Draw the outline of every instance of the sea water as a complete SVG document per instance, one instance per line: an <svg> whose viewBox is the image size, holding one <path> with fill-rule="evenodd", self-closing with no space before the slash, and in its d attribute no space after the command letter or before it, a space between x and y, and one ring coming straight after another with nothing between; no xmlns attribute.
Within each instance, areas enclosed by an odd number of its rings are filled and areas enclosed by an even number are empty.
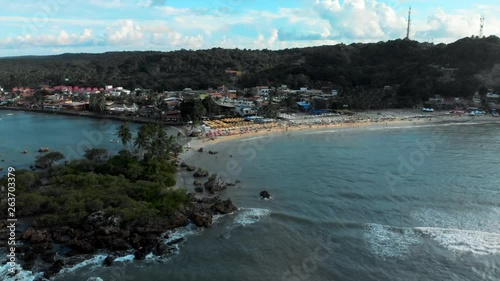
<svg viewBox="0 0 500 281"><path fill-rule="evenodd" d="M191 226L172 235L187 238L176 253L160 260L152 258L142 261L124 258L111 267L102 267L93 263L63 272L55 280L172 280L451 280L500 280L500 176L499 172L500 138L499 124L437 124L430 126L349 130L303 131L254 139L242 139L215 145L210 150L220 151L217 155L194 153L188 164L204 167L233 181L238 180L242 183L224 192L239 208L238 212L220 217L211 229L201 230ZM261 200L258 193L266 189L272 196L273 200Z"/></svg>

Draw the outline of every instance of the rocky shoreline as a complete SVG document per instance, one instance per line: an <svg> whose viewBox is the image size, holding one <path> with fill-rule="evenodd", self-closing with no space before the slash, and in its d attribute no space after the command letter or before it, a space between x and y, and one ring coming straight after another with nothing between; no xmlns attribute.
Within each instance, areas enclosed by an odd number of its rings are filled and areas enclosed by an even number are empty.
<svg viewBox="0 0 500 281"><path fill-rule="evenodd" d="M23 232L16 233L17 241L23 243L15 249L21 268L35 272L44 272L43 277L49 279L56 275L64 268L83 261L96 254L107 255L103 262L102 266L112 266L116 257L133 254L136 260L142 260L151 253L155 256L163 256L175 252L177 244L183 242L185 238L180 238L165 242L169 237L168 233L182 227L192 224L201 228L208 228L212 226L215 216L233 213L238 210L229 198L224 200L219 197L220 192L236 183L226 183L215 175L208 176L208 172L201 169L196 170L191 166L181 162L177 170L186 169L198 173L197 178L208 177L207 181L198 185L204 187L206 193L200 195L201 190L197 187L196 192L189 193L191 203L163 218L144 218L130 222L124 222L121 217L108 214L101 210L88 215L80 227L72 227L65 225L55 225L49 227L33 224ZM0 241L8 241L8 234L5 221L1 221ZM6 242L2 242L1 247L7 247ZM3 265L8 261L4 260Z"/></svg>

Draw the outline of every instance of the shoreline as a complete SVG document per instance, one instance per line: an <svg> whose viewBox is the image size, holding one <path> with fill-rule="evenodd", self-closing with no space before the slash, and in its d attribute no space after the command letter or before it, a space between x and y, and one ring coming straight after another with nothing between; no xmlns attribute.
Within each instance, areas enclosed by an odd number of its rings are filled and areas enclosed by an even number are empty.
<svg viewBox="0 0 500 281"><path fill-rule="evenodd" d="M489 116L434 116L426 118L421 118L418 120L403 120L399 119L382 121L343 122L330 124L314 124L308 125L304 124L284 127L282 126L277 126L270 129L263 129L240 134L236 134L224 136L219 136L212 138L203 137L199 138L192 138L186 143L190 145L190 151L196 151L202 147L205 149L220 143L236 140L241 140L259 137L270 137L290 133L294 133L304 131L309 131L314 132L316 131L340 129L359 130L368 129L376 127L384 128L388 128L401 126L410 128L418 125L445 124L478 122L487 123L500 123L500 119ZM316 118L321 120L321 117Z"/></svg>
<svg viewBox="0 0 500 281"><path fill-rule="evenodd" d="M101 115L86 111L72 111L64 110L54 111L39 109L32 109L16 107L10 107L0 106L0 110L7 110L28 112L35 113L41 113L59 115L71 116L88 118L99 119L107 119L117 121L122 121L136 123L140 124L155 123L157 122L157 120L141 117L137 117L121 116L105 114ZM178 127L183 125L182 123L162 122L165 125L174 127Z"/></svg>

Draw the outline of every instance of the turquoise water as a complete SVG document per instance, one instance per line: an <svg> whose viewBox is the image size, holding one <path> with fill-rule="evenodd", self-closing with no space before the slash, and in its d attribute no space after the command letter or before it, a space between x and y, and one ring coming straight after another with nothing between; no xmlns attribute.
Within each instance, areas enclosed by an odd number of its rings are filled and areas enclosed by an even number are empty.
<svg viewBox="0 0 500 281"><path fill-rule="evenodd" d="M92 147L99 148L104 148L113 153L119 152L124 146L119 142L109 142L112 140L120 140L116 135L118 125L122 124L121 122L102 119L96 119L37 113L28 113L16 111L6 111L2 110L0 113L0 161L3 160L0 164L5 169L9 166L13 166L19 168L27 168L34 163L36 156L41 155L37 150L41 147L47 147L52 151L58 151L62 153L66 156L66 160L81 158L86 148ZM132 123L129 126L134 136L140 125ZM25 150L29 152L26 154L21 153Z"/></svg>
<svg viewBox="0 0 500 281"><path fill-rule="evenodd" d="M211 229L203 230L187 227L174 235L188 237L176 255L137 261L125 256L111 268L101 268L102 256L68 269L54 280L99 280L91 277L98 277L104 280L438 280L500 280L500 192L499 182L500 124L446 124L408 128L376 128L317 132L303 131L287 135L247 139L218 144L209 149L220 151L217 155L195 153L188 163L205 167L232 180L242 180L241 187L230 188L225 193L241 208L238 213L221 217ZM261 190L267 190L274 197L266 202L257 198Z"/></svg>

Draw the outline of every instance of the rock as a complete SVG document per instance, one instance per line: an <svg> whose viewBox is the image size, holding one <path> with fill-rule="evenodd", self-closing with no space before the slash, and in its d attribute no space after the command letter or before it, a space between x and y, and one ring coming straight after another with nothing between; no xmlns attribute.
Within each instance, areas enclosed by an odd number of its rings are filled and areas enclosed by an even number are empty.
<svg viewBox="0 0 500 281"><path fill-rule="evenodd" d="M29 240L31 237L33 233L34 231L35 233L35 229L34 229L30 227L23 233L22 238L24 240Z"/></svg>
<svg viewBox="0 0 500 281"><path fill-rule="evenodd" d="M185 162L181 162L180 166L184 168L188 167L188 166Z"/></svg>
<svg viewBox="0 0 500 281"><path fill-rule="evenodd" d="M22 238L24 240L26 240L33 244L43 243L48 242L49 235L48 235L47 231L36 230L30 227L23 233Z"/></svg>
<svg viewBox="0 0 500 281"><path fill-rule="evenodd" d="M187 171L195 171L196 169L196 167L194 166L188 166L187 169Z"/></svg>
<svg viewBox="0 0 500 281"><path fill-rule="evenodd" d="M227 214L235 212L237 209L233 204L230 199L228 199L224 201L220 201L214 204L211 208L214 212L221 214Z"/></svg>
<svg viewBox="0 0 500 281"><path fill-rule="evenodd" d="M205 189L210 193L213 194L222 190L226 188L227 186L222 179L212 175L204 185Z"/></svg>
<svg viewBox="0 0 500 281"><path fill-rule="evenodd" d="M204 170L200 168L192 175L195 177L207 177L209 175L208 171Z"/></svg>
<svg viewBox="0 0 500 281"><path fill-rule="evenodd" d="M196 192L201 193L203 192L203 187L199 186L197 186L194 188Z"/></svg>
<svg viewBox="0 0 500 281"><path fill-rule="evenodd" d="M209 154L213 154L214 155L219 153L216 151L209 151Z"/></svg>
<svg viewBox="0 0 500 281"><path fill-rule="evenodd" d="M87 218L86 223L93 229L108 225L108 222L105 216L106 216L105 212L101 210L90 214Z"/></svg>
<svg viewBox="0 0 500 281"><path fill-rule="evenodd" d="M80 240L74 239L65 244L67 245L66 246L78 252L79 253L92 253L96 250L92 244L85 240Z"/></svg>
<svg viewBox="0 0 500 281"><path fill-rule="evenodd" d="M261 191L260 194L261 199L269 199L271 197L269 193L266 191Z"/></svg>
<svg viewBox="0 0 500 281"><path fill-rule="evenodd" d="M53 263L54 261L54 260L56 253L54 252L46 252L41 255L40 256L44 262L49 263Z"/></svg>
<svg viewBox="0 0 500 281"><path fill-rule="evenodd" d="M197 187L201 187L203 184L200 182L195 180L193 183L193 185Z"/></svg>
<svg viewBox="0 0 500 281"><path fill-rule="evenodd" d="M169 252L168 249L167 245L164 243L161 242L157 244L153 251L153 254L156 256L161 256Z"/></svg>
<svg viewBox="0 0 500 281"><path fill-rule="evenodd" d="M211 215L207 213L203 212L201 213L194 213L190 216L190 220L197 226L199 227L203 227L207 228L211 227L212 223L212 215Z"/></svg>
<svg viewBox="0 0 500 281"><path fill-rule="evenodd" d="M115 237L109 237L106 239L100 239L103 243L107 249L114 251L124 251L130 249L130 245L123 239Z"/></svg>
<svg viewBox="0 0 500 281"><path fill-rule="evenodd" d="M64 266L65 265L63 260L59 259L52 264L49 269L44 272L44 277L48 279L50 279L55 275L61 271L61 270Z"/></svg>
<svg viewBox="0 0 500 281"><path fill-rule="evenodd" d="M200 147L198 151L199 152L204 152L204 148L202 147Z"/></svg>
<svg viewBox="0 0 500 281"><path fill-rule="evenodd" d="M134 256L136 260L144 260L145 258L149 253L148 249L142 248L137 249L134 253Z"/></svg>
<svg viewBox="0 0 500 281"><path fill-rule="evenodd" d="M108 256L104 259L103 264L105 266L111 266L115 258L111 256Z"/></svg>

